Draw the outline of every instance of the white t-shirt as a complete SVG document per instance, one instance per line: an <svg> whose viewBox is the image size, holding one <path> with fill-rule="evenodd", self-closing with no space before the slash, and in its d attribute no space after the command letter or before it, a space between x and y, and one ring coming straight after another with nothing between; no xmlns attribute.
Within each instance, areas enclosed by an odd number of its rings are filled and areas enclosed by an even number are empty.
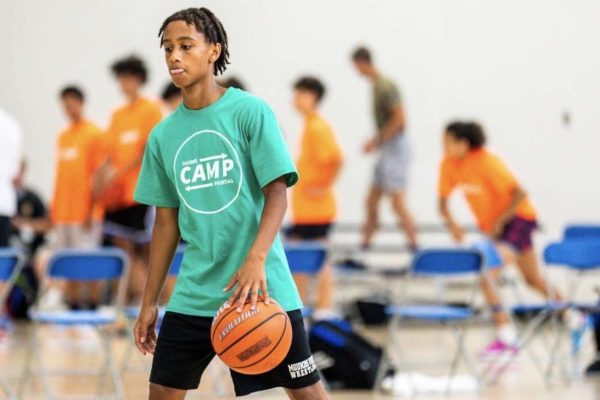
<svg viewBox="0 0 600 400"><path fill-rule="evenodd" d="M13 184L13 180L18 172L22 155L22 131L16 120L0 107L0 216L13 216L16 211L16 193Z"/></svg>

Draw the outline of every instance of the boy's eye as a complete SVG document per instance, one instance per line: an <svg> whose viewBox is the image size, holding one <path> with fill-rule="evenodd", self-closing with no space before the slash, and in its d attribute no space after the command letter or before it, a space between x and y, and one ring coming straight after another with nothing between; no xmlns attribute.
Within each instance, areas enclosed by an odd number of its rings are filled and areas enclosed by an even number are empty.
<svg viewBox="0 0 600 400"><path fill-rule="evenodd" d="M186 51L191 49L192 46L191 45L187 45L185 44L181 46L183 50L187 50Z"/></svg>
<svg viewBox="0 0 600 400"><path fill-rule="evenodd" d="M170 47L165 47L164 50L166 53L170 53L172 50L172 48Z"/></svg>

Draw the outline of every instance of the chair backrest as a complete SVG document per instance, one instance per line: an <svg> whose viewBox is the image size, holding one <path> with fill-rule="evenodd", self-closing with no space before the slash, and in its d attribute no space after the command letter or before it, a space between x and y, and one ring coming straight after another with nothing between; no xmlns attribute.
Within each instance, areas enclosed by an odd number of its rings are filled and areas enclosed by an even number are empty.
<svg viewBox="0 0 600 400"><path fill-rule="evenodd" d="M0 282L5 282L11 279L14 275L20 264L20 256L17 250L10 248L0 248Z"/></svg>
<svg viewBox="0 0 600 400"><path fill-rule="evenodd" d="M566 227L564 231L564 240L590 239L600 239L600 225L595 225L573 224Z"/></svg>
<svg viewBox="0 0 600 400"><path fill-rule="evenodd" d="M318 242L313 242L309 243L305 242L297 244L288 243L284 247L289 266L292 273L296 273L315 274L319 272L325 263L327 252L323 244Z"/></svg>
<svg viewBox="0 0 600 400"><path fill-rule="evenodd" d="M477 274L481 272L484 260L484 256L480 251L467 249L429 249L417 252L413 260L411 268L412 274L419 276L445 276L460 275Z"/></svg>
<svg viewBox="0 0 600 400"><path fill-rule="evenodd" d="M495 244L490 240L482 240L474 243L469 247L472 249L478 251L482 253L484 257L484 265L489 269L493 269L498 268L503 266L503 262L502 258L500 254L497 250Z"/></svg>
<svg viewBox="0 0 600 400"><path fill-rule="evenodd" d="M55 278L70 280L89 281L119 279L128 271L129 261L125 252L117 248L102 248L92 250L66 249L57 251L50 259L48 267L48 277Z"/></svg>
<svg viewBox="0 0 600 400"><path fill-rule="evenodd" d="M178 275L179 273L185 250L185 246L182 245L178 247L176 252L171 263L169 271L169 276L174 277Z"/></svg>
<svg viewBox="0 0 600 400"><path fill-rule="evenodd" d="M549 244L544 250L544 261L550 265L560 265L569 267L575 269L593 269L600 268L600 239L580 239L576 240L567 240Z"/></svg>

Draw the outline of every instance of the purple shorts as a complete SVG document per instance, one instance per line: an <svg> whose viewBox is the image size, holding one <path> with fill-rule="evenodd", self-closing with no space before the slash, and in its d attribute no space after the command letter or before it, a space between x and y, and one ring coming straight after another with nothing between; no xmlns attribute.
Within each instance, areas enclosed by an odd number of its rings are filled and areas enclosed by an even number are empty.
<svg viewBox="0 0 600 400"><path fill-rule="evenodd" d="M522 252L528 250L533 247L532 234L537 227L537 221L533 220L527 220L520 217L513 217L505 226L501 236L500 241L509 245L519 252Z"/></svg>

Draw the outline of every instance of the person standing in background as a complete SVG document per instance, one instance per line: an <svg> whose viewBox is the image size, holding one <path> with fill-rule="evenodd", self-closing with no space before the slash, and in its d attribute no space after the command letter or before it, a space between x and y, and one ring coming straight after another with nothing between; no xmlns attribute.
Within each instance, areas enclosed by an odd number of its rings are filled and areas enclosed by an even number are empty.
<svg viewBox="0 0 600 400"><path fill-rule="evenodd" d="M354 51L352 58L354 65L358 72L372 82L373 96L373 109L377 130L374 136L363 145L363 152L367 154L378 151L379 155L376 165L372 184L366 201L367 219L363 227L362 250L368 249L379 224L378 210L380 201L384 196L389 196L393 210L397 217L399 224L406 234L409 245L413 251L417 248L417 232L413 218L406 205L405 194L406 190L410 150L405 131L405 117L401 97L397 88L393 82L378 71L373 63L370 51L366 48L360 47Z"/></svg>
<svg viewBox="0 0 600 400"><path fill-rule="evenodd" d="M103 208L93 191L93 178L106 158L104 135L96 125L84 117L85 95L78 86L67 86L60 91L60 99L70 125L61 132L57 140L57 153L54 188L50 208L50 217L46 228L51 230L48 247L36 257L35 268L38 280L43 279L49 258L55 251L68 248L93 249L101 245ZM40 308L48 310L64 308L63 299L73 309L96 307L100 298L99 284L92 283L82 286L78 283L68 282L64 295L62 286L53 282L40 301ZM38 223L37 231L45 230ZM82 297L84 290L87 298Z"/></svg>
<svg viewBox="0 0 600 400"><path fill-rule="evenodd" d="M118 82L122 92L126 100L126 104L118 108L114 113L107 133L108 151L108 158L95 179L95 191L102 196L106 209L105 230L111 237L111 242L127 252L131 261L129 285L129 299L136 302L141 296L145 280L148 249L146 243L148 206L136 202L133 197L147 139L152 129L163 117L159 104L143 96L141 90L147 79L148 72L143 60L133 55L117 61L112 65L111 69Z"/></svg>
<svg viewBox="0 0 600 400"><path fill-rule="evenodd" d="M305 241L316 240L326 240L336 217L337 209L333 188L342 165L342 155L333 131L328 123L318 112L318 107L325 93L325 86L315 77L302 77L294 84L294 107L304 117L305 123L300 145L300 149L297 167L301 179L292 190L292 217L293 225L287 233L289 239ZM318 276L317 298L313 315L315 319L325 319L335 315L332 309L334 285L333 273L329 265L325 265ZM310 277L303 274L294 274L294 278L303 302L307 305Z"/></svg>
<svg viewBox="0 0 600 400"><path fill-rule="evenodd" d="M16 192L12 182L18 173L22 156L22 131L19 125L13 117L4 110L0 108L0 247L7 247L9 244L9 240L11 232L11 225L10 218L15 215L17 202Z"/></svg>

